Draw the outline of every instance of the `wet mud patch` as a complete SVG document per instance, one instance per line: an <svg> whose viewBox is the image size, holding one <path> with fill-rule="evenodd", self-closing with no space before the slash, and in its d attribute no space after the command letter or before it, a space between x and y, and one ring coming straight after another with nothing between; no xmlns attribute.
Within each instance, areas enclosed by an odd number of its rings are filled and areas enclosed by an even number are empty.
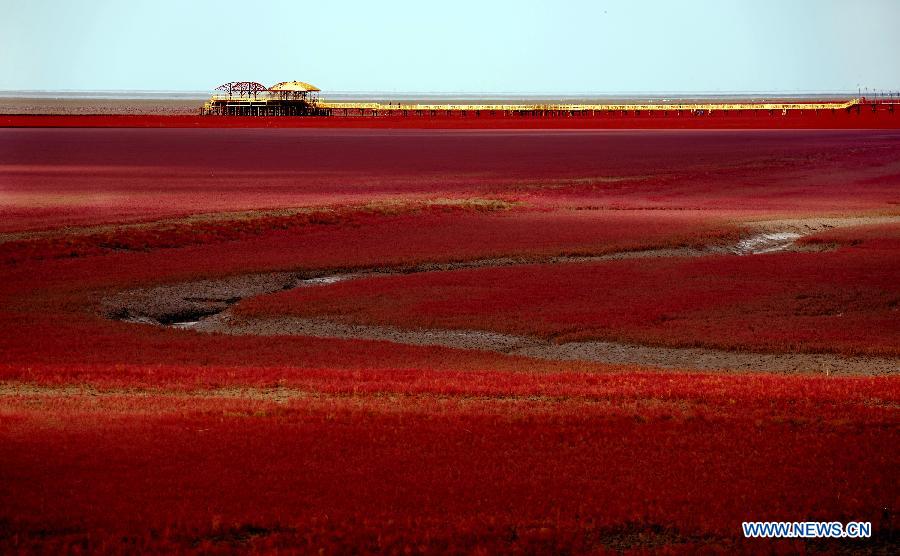
<svg viewBox="0 0 900 556"><path fill-rule="evenodd" d="M301 277L298 273L265 273L230 277L221 279L196 281L124 291L104 299L101 304L101 311L107 318L132 322L166 325L196 321L220 313L242 299L293 287Z"/></svg>
<svg viewBox="0 0 900 556"><path fill-rule="evenodd" d="M752 234L742 239L729 250L736 255L762 254L783 251L808 252L818 252L836 249L838 245L834 243L815 241L801 241L804 237L834 229L896 223L900 223L900 216L892 215L874 216L828 217L782 219L749 222L743 223Z"/></svg>
<svg viewBox="0 0 900 556"><path fill-rule="evenodd" d="M734 252L739 255L752 254L762 254L786 250L793 245L796 240L803 236L793 232L777 232L775 233L766 233L760 234L743 239L733 248Z"/></svg>

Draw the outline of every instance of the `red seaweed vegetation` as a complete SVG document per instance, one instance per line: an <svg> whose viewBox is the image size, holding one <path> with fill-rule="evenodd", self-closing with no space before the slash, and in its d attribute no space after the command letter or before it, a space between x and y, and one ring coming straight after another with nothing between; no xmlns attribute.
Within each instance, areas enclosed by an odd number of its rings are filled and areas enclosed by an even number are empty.
<svg viewBox="0 0 900 556"><path fill-rule="evenodd" d="M74 258L119 251L147 251L236 241L284 230L294 234L304 228L319 226L362 226L379 217L414 215L426 220L429 215L456 212L486 212L511 209L514 205L499 200L483 199L432 199L422 201L371 203L363 205L341 205L290 210L256 211L232 214L214 214L200 215L189 218L140 223L123 226L112 225L89 227L79 230L66 230L62 233L25 233L14 239L0 244L0 261L11 264L30 259L59 258Z"/></svg>
<svg viewBox="0 0 900 556"><path fill-rule="evenodd" d="M897 216L900 136L890 131L568 131L256 129L4 129L0 139L0 553L404 553L712 553L897 551L900 387L895 374L848 376L678 369L535 359L491 351L353 339L207 333L123 320L106 304L135 290L278 271L325 273L374 269L415 271L226 301L237 315L303 315L403 327L475 328L573 341L593 338L670 346L709 346L732 350L808 351L898 360L898 237ZM872 539L746 541L739 527L744 520L872 521ZM780 220L809 235L796 242L801 251L742 256L724 254L727 246ZM658 257L561 262L553 257L625 256L656 249ZM447 263L487 263L485 268L446 270ZM826 219L847 227L822 230ZM683 257L707 248L720 254Z"/></svg>
<svg viewBox="0 0 900 556"><path fill-rule="evenodd" d="M812 214L885 211L897 203L897 135L891 132L782 130L778 131L465 131L285 129L281 130L171 129L6 129L0 133L0 232L135 222L222 212L233 212L443 198L519 199L536 205L606 211L655 211L657 215L689 210L741 218L748 213Z"/></svg>
<svg viewBox="0 0 900 556"><path fill-rule="evenodd" d="M608 375L563 374L392 372L309 373L303 386L240 393L238 389L205 392L151 391L137 398L120 390L92 391L89 397L27 390L4 401L4 484L0 505L16 509L0 525L0 545L8 549L107 550L299 550L405 552L533 551L548 552L661 549L691 553L701 545L721 551L759 550L771 544L739 539L739 522L752 519L868 520L874 523L876 539L897 527L897 515L884 511L897 503L893 449L899 441L892 408L900 399L895 382L884 379L834 379L631 373ZM781 549L801 546L783 541Z"/></svg>

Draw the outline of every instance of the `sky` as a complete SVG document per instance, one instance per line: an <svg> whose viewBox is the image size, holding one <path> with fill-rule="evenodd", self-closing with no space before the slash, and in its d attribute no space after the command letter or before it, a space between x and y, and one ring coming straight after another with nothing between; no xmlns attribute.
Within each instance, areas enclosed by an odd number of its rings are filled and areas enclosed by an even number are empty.
<svg viewBox="0 0 900 556"><path fill-rule="evenodd" d="M268 0L231 2L227 0L0 0L0 90L144 90L207 91L227 81L248 80L270 85L285 80L305 80L326 91L574 93L637 92L856 91L856 86L900 90L900 0L781 0L655 1L651 0L537 1L444 0L439 2L393 0L308 2Z"/></svg>

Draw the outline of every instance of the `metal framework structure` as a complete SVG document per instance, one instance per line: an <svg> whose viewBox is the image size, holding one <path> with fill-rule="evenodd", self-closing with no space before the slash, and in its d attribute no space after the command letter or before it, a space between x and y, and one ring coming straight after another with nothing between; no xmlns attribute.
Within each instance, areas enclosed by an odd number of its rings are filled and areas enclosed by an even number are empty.
<svg viewBox="0 0 900 556"><path fill-rule="evenodd" d="M231 97L235 96L239 97L256 98L260 93L264 93L269 90L266 86L257 82L237 81L223 84L216 88L215 90L224 92Z"/></svg>

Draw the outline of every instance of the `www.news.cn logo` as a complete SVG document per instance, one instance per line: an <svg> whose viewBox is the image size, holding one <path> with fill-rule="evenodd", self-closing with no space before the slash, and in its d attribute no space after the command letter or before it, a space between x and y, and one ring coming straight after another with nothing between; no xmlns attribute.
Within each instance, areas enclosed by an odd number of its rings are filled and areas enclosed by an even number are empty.
<svg viewBox="0 0 900 556"><path fill-rule="evenodd" d="M871 538L871 522L849 522L845 524L838 522L742 522L744 536L748 538Z"/></svg>

